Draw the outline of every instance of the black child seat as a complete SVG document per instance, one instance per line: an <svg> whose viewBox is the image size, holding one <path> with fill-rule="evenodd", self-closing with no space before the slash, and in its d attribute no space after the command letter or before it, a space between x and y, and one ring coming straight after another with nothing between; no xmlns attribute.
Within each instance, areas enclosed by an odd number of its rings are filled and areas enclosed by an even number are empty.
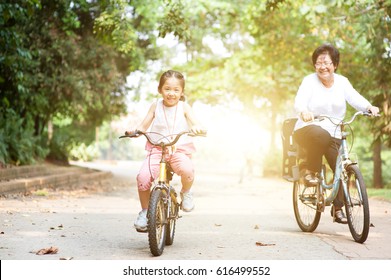
<svg viewBox="0 0 391 280"><path fill-rule="evenodd" d="M294 142L293 137L293 133L295 125L297 121L297 118L291 118L284 120L282 127L282 133L281 133L283 148L282 176L286 180L291 182L294 181L294 176L292 171L292 167L296 165L298 153L298 145Z"/></svg>

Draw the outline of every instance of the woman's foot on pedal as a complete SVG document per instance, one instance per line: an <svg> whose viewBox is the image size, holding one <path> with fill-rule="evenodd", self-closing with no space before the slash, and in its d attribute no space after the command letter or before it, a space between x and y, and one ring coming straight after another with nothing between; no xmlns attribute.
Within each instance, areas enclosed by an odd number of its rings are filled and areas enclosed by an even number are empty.
<svg viewBox="0 0 391 280"><path fill-rule="evenodd" d="M331 210L331 215L333 218L335 222L343 224L347 224L348 223L347 218L344 213L342 209L336 209L334 214L333 212L334 210L333 206Z"/></svg>
<svg viewBox="0 0 391 280"><path fill-rule="evenodd" d="M305 185L308 186L315 186L319 183L319 179L316 177L314 173L311 172L307 174L304 177Z"/></svg>
<svg viewBox="0 0 391 280"><path fill-rule="evenodd" d="M147 211L147 209L142 209L144 210L140 211L138 216L135 222L134 221L134 226L138 232L147 232L148 228Z"/></svg>
<svg viewBox="0 0 391 280"><path fill-rule="evenodd" d="M186 193L181 192L180 194L181 198L181 207L183 211L187 212L191 212L194 208L195 207L193 199L193 194L190 192L184 192Z"/></svg>

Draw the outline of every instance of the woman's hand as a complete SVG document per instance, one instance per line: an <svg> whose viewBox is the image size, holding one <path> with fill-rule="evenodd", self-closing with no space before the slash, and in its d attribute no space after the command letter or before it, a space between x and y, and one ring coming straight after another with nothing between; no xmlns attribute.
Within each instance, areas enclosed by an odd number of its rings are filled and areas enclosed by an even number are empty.
<svg viewBox="0 0 391 280"><path fill-rule="evenodd" d="M380 110L379 109L378 107L374 106L370 105L372 106L370 106L366 109L374 116L377 116L378 115Z"/></svg>
<svg viewBox="0 0 391 280"><path fill-rule="evenodd" d="M306 122L314 121L314 116L312 112L306 111L304 111L300 113L300 116L303 121Z"/></svg>

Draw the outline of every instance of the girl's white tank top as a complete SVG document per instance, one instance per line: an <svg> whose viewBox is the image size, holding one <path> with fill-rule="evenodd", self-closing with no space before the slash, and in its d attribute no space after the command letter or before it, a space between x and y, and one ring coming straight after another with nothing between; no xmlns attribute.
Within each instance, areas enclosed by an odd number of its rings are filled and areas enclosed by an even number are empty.
<svg viewBox="0 0 391 280"><path fill-rule="evenodd" d="M189 130L189 126L184 112L184 105L183 101L179 101L176 106L168 107L163 104L163 99L159 99L156 106L154 119L150 129L151 134L150 135L153 141L158 142L164 141L165 143L172 141L178 133ZM185 144L192 143L192 138L184 134L179 140L176 145L181 145Z"/></svg>

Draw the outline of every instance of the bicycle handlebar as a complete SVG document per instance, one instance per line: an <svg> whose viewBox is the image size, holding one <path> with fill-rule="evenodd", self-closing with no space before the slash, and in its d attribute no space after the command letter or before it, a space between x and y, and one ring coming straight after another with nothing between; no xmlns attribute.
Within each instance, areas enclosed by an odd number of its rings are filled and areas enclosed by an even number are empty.
<svg viewBox="0 0 391 280"><path fill-rule="evenodd" d="M334 125L348 125L352 123L356 118L357 116L361 115L369 117L377 117L381 115L374 115L368 111L357 111L351 118L349 121L345 121L337 118L326 115L319 115L314 117L315 120L321 121L325 118L329 119ZM333 121L337 120L338 122L336 123Z"/></svg>
<svg viewBox="0 0 391 280"><path fill-rule="evenodd" d="M139 130L136 130L133 134L120 136L119 139L124 138L136 138L140 136L140 135L144 135L149 143L154 146L166 147L175 145L179 139L182 135L187 134L192 137L197 136L206 136L206 131L202 131L201 133L194 133L191 131L185 131L178 133L174 139L170 142L166 143L162 142L159 143L155 142L149 137L148 132L144 132Z"/></svg>

